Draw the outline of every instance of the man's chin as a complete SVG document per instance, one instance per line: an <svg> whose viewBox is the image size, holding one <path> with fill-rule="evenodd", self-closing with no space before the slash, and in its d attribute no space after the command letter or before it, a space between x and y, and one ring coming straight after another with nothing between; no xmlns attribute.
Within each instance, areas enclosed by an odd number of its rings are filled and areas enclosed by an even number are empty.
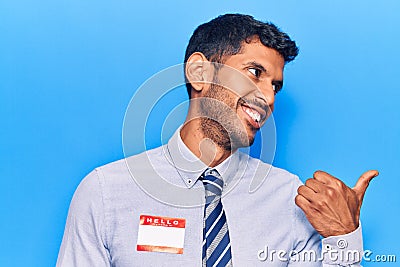
<svg viewBox="0 0 400 267"><path fill-rule="evenodd" d="M246 139L247 146L249 146L253 145L254 141L255 141L255 137L258 131L259 130L252 127L251 131L248 133L247 134L247 141Z"/></svg>
<svg viewBox="0 0 400 267"><path fill-rule="evenodd" d="M255 137L253 136L249 136L248 138L247 145L244 147L247 147L252 146L255 140Z"/></svg>
<svg viewBox="0 0 400 267"><path fill-rule="evenodd" d="M243 136L240 138L233 138L231 139L232 143L232 150L234 150L245 147L249 147L249 146L253 145L253 144L255 140L255 135L245 135L247 136Z"/></svg>
<svg viewBox="0 0 400 267"><path fill-rule="evenodd" d="M252 146L255 140L255 138L253 135L250 139L249 137L249 146Z"/></svg>

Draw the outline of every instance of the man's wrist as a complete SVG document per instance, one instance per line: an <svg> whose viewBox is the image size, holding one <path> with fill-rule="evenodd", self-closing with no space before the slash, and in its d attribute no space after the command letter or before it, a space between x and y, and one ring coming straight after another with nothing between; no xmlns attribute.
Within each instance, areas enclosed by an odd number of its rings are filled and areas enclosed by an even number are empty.
<svg viewBox="0 0 400 267"><path fill-rule="evenodd" d="M363 254L363 249L362 232L361 223L359 223L358 228L351 232L347 234L327 237L322 239L322 252L323 263L327 264L336 265L348 265L361 262Z"/></svg>

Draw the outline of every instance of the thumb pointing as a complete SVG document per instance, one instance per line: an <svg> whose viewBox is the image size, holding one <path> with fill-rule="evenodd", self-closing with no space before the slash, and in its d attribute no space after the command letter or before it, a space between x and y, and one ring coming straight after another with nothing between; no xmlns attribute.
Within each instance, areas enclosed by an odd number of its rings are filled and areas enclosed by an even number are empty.
<svg viewBox="0 0 400 267"><path fill-rule="evenodd" d="M363 199L367 188L368 187L371 180L375 177L379 175L379 172L376 170L369 170L361 175L353 189L355 191L358 198L361 203Z"/></svg>

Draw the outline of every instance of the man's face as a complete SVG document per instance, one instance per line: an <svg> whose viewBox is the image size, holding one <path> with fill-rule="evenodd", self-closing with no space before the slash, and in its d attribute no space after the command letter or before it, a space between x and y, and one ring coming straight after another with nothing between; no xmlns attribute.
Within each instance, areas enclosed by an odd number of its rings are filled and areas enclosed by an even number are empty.
<svg viewBox="0 0 400 267"><path fill-rule="evenodd" d="M225 60L224 65L218 71L213 83L205 91L203 97L211 99L208 101L202 101L201 109L206 119L202 119L202 126L204 134L218 144L226 149L234 149L251 145L259 128L263 125L273 109L276 92L280 90L283 84L284 58L275 50L264 46L258 39L248 44L244 42L242 46L241 53L229 57Z"/></svg>

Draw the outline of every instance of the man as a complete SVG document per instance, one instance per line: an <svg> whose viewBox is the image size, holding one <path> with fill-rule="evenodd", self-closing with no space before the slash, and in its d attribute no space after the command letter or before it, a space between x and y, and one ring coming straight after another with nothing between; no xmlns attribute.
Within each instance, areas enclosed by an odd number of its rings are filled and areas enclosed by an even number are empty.
<svg viewBox="0 0 400 267"><path fill-rule="evenodd" d="M295 175L268 165L237 150L251 145L257 132L267 119L274 107L275 94L283 87L283 67L297 56L298 50L294 42L273 24L260 22L250 16L228 13L198 27L190 38L185 57L185 74L190 101L189 111L185 123L176 132L166 145L98 168L89 174L78 187L71 203L57 266L257 266L359 266L362 244L359 216L363 196L370 180L378 174L375 170L364 173L352 190L327 172L318 171L303 186ZM262 186L249 195L248 187L254 177L267 176Z"/></svg>

